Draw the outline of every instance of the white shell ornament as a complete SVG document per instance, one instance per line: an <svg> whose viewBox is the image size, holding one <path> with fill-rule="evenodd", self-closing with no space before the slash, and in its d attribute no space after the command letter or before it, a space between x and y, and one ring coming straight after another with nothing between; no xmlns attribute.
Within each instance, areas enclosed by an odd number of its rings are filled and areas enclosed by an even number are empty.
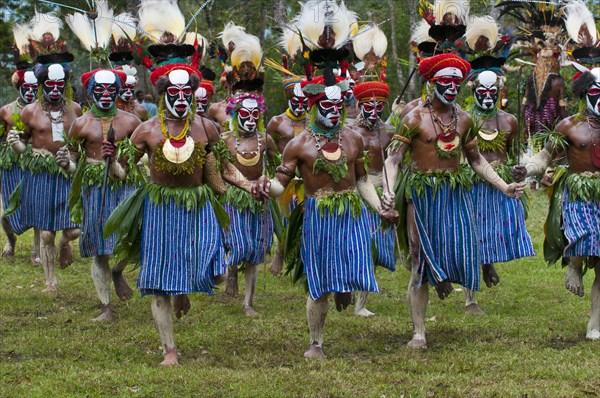
<svg viewBox="0 0 600 398"><path fill-rule="evenodd" d="M194 141L191 137L187 136L184 145L178 148L173 146L170 139L165 140L162 150L164 155L166 159L172 163L179 164L184 162L189 159L193 152L195 147Z"/></svg>

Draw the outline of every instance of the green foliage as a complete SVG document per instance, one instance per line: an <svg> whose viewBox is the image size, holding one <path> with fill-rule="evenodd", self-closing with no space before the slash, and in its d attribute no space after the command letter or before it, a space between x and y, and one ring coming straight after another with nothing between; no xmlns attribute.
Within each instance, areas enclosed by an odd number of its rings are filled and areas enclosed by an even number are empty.
<svg viewBox="0 0 600 398"><path fill-rule="evenodd" d="M19 159L19 155L16 154L10 145L8 145L5 140L4 142L0 143L0 169L8 169L12 167Z"/></svg>
<svg viewBox="0 0 600 398"><path fill-rule="evenodd" d="M596 175L592 176L584 174L570 173L566 177L565 183L569 193L569 201L573 202L579 200L585 201L587 202L600 200L600 178Z"/></svg>
<svg viewBox="0 0 600 398"><path fill-rule="evenodd" d="M322 171L330 175L334 182L338 182L342 179L348 177L349 173L347 158L344 153L337 161L332 161L326 160L320 153L313 164L313 174L317 174L318 172Z"/></svg>
<svg viewBox="0 0 600 398"><path fill-rule="evenodd" d="M566 178L567 170L565 166L560 166L555 169L555 173L553 179L553 184L548 190L549 204L549 208L545 224L544 223L545 238L543 244L543 252L544 258L548 265L553 265L563 257L564 250L569 242L564 235L563 227L562 210L563 194ZM562 265L566 265L566 259L563 258Z"/></svg>
<svg viewBox="0 0 600 398"><path fill-rule="evenodd" d="M227 190L225 194L221 196L220 201L223 204L228 204L240 211L249 210L255 214L263 210L263 202L257 200L253 198L251 194L244 190L234 186L228 185Z"/></svg>
<svg viewBox="0 0 600 398"><path fill-rule="evenodd" d="M454 171L444 170L440 171L426 172L415 170L411 171L410 182L407 188L412 188L417 195L420 196L424 195L426 187L432 187L434 196L441 186L449 184L451 189L455 189L458 187L469 190L472 183L472 168L466 164L462 164L458 171Z"/></svg>
<svg viewBox="0 0 600 398"><path fill-rule="evenodd" d="M340 193L335 193L322 197L317 198L316 205L317 208L320 212L321 216L325 216L326 211L331 215L343 216L347 209L350 209L352 216L357 218L361 213L363 204L362 200L358 194L354 192L342 192Z"/></svg>
<svg viewBox="0 0 600 398"><path fill-rule="evenodd" d="M4 212L4 216L8 216L14 213L20 206L22 186L22 180L16 187L14 191L10 194L9 199Z"/></svg>
<svg viewBox="0 0 600 398"><path fill-rule="evenodd" d="M32 150L31 146L27 146L26 150L19 159L21 166L23 169L32 173L40 173L47 172L51 174L63 174L65 177L70 178L62 168L57 163L54 155L47 155L41 154Z"/></svg>

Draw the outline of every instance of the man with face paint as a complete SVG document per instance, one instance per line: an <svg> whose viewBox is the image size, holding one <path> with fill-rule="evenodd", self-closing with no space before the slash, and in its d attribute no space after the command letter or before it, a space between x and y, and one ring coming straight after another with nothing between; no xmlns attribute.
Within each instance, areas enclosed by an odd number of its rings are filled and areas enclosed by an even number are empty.
<svg viewBox="0 0 600 398"><path fill-rule="evenodd" d="M145 107L135 101L134 94L137 81L137 69L128 65L124 65L118 69L126 74L127 79L119 90L116 101L116 105L118 109L131 113L138 117L140 120L144 121L148 119L148 113L145 108Z"/></svg>
<svg viewBox="0 0 600 398"><path fill-rule="evenodd" d="M231 221L230 227L224 230L225 245L227 252L228 274L235 267L242 266L245 274L245 294L243 309L247 317L259 316L253 307L254 295L258 273L258 265L265 261L265 255L270 249L272 243L273 225L270 211L263 211L263 202L253 200L250 193L234 186L228 186L224 199L224 207ZM231 98L227 111L230 116L230 131L222 135L233 160L234 166L249 180L256 180L267 172L264 168L266 162L272 162L277 156L277 150L273 141L269 136L264 134L264 123L263 119L265 111L264 98L255 94L242 94ZM237 278L233 279L226 283L237 283ZM232 286L225 286L231 290ZM262 159L266 155L268 159Z"/></svg>
<svg viewBox="0 0 600 398"><path fill-rule="evenodd" d="M297 231L301 237L299 265L304 267L308 282L307 316L310 330L310 346L304 355L308 358L323 358L323 329L328 308L328 295L334 293L337 309L341 311L349 304L352 290L379 292L375 278L367 212L361 197L381 214L381 204L374 187L367 179L364 161L364 145L360 136L354 131L344 127L344 105L343 92L348 91L348 82L332 75L322 76L301 83L304 93L309 99L310 120L306 129L290 141L284 149L282 165L277 168L276 177L270 181L265 178L259 179L259 189L263 195L279 196L294 177L297 167L304 182L305 190L305 199L303 203L303 224L301 232ZM393 211L381 215L386 221L394 220L397 214Z"/></svg>
<svg viewBox="0 0 600 398"><path fill-rule="evenodd" d="M476 211L476 220L483 280L488 288L498 284L500 280L493 264L535 255L531 239L526 229L525 220L525 211L521 201L508 197L488 183L476 177L471 190ZM477 145L481 154L503 180L508 183L512 182L511 169L508 165L513 149L513 144L517 144L518 124L514 116L499 109L498 97L505 80L500 68L504 60L487 55L471 61L473 69L479 71L468 77L468 86L473 90L474 104L470 112L477 131ZM466 314L485 315L478 305L473 290L466 289Z"/></svg>
<svg viewBox="0 0 600 398"><path fill-rule="evenodd" d="M2 195L3 206L5 211L9 203L9 198L23 178L23 172L19 165L19 159L17 155L6 141L6 135L15 125L15 119L20 120L20 114L25 106L35 101L37 97L38 83L32 70L19 69L12 75L12 83L20 96L14 101L0 108L0 134L2 138L0 145L0 168L2 172L2 183L0 188ZM8 216L4 214L1 219L2 227L7 237L7 242L2 252L2 256L14 256L17 237L29 228L21 222L21 213L18 209ZM34 229L34 240L30 260L33 265L39 265L41 261L39 255L40 233L38 229Z"/></svg>
<svg viewBox="0 0 600 398"><path fill-rule="evenodd" d="M267 132L269 136L273 137L278 149L279 153L282 153L289 141L305 129L308 104L308 99L302 91L301 85L302 79L298 77L291 76L283 79L282 83L288 106L285 112L272 118L267 125ZM297 203L296 189L300 180L296 180L285 189L288 191L281 196L286 197L291 197L289 203L283 203L281 211L285 214L291 212ZM272 260L270 271L275 275L280 275L283 267L283 251L284 247L280 243Z"/></svg>
<svg viewBox="0 0 600 398"><path fill-rule="evenodd" d="M600 256L600 177L600 66L590 70L573 62L573 65L580 71L574 77L572 88L574 96L582 102L583 112L564 119L557 125L554 139L549 141L544 149L531 158L523 158L522 163L526 168L527 175L540 175L551 162L554 153L566 147L567 169L564 180L554 182L558 189L562 188L562 198L552 200L562 200L562 215L552 214L548 215L548 224L554 219L561 220L561 225L556 228L547 227L547 231L557 231L558 236L547 236L545 241L562 242L562 253L557 253L551 261L557 261L562 257L568 259L569 266L566 276L565 287L574 294L583 297L584 293L583 280L583 265L585 261L588 268L594 268L596 275L591 290L592 311L587 328L586 338L594 340L600 339ZM561 208L552 205L551 210ZM549 258L545 248L545 258Z"/></svg>
<svg viewBox="0 0 600 398"><path fill-rule="evenodd" d="M348 89L343 94L344 103L346 110L346 118L349 120L354 120L358 116L359 112L356 99L353 91L356 84L355 80L349 75L346 79L348 82Z"/></svg>
<svg viewBox="0 0 600 398"><path fill-rule="evenodd" d="M385 196L393 197L392 190L398 174L399 166L406 152L410 151L412 162L409 178L410 196L407 207L407 225L412 268L408 291L411 318L413 323L413 337L407 345L414 348L426 348L425 327L425 313L428 301L428 283L433 284L440 299L446 298L452 291L451 283L458 283L471 290L479 290L480 266L472 197L468 190L470 173L466 165L461 166L460 159L463 153L474 171L494 187L510 197L521 197L523 184L507 184L498 176L479 152L471 118L455 104L463 80L472 68L464 59L452 54L441 54L422 60L417 70L432 86L432 93L423 104L418 105L402 119L400 129L388 147L389 156L385 163L389 184L385 188Z"/></svg>
<svg viewBox="0 0 600 398"><path fill-rule="evenodd" d="M31 140L31 150L22 183L21 200L21 222L27 225L41 230L41 242L40 255L46 278L46 287L43 292L57 292L57 282L55 274L56 251L55 242L56 231L63 231L58 246L58 256L61 269L72 263L72 252L69 242L77 238L80 232L78 226L71 221L68 197L72 182L61 170L55 160L56 153L64 144L64 137L74 120L82 114L80 106L68 98L70 73L72 69L65 63L72 61L73 56L67 52L38 56L34 72L42 91L41 99L25 107L20 115L25 127L22 133L11 130L6 140L18 154L26 151L25 143Z"/></svg>
<svg viewBox="0 0 600 398"><path fill-rule="evenodd" d="M207 184L210 183L206 166L211 158L217 158L223 178L228 182L250 192L252 185L230 162L229 152L213 124L196 117L194 110L194 94L200 84L200 77L196 68L182 63L172 63L155 68L150 77L160 99L159 115L138 126L131 138L133 157L128 164L135 164L144 153L149 154L150 182L140 188L116 209L111 216L135 213L134 226L117 224L119 231L117 246L125 250L129 256L140 255L141 263L138 285L142 295L153 295L152 311L160 336L164 351L163 365L177 365L178 357L173 336L172 314L174 308L178 317L189 310L190 304L187 294L195 292L205 292L212 295L216 279L226 271L225 255L220 226L214 211L220 208ZM132 236L129 229L137 231ZM175 298L172 308L171 295ZM111 226L110 217L106 228Z"/></svg>
<svg viewBox="0 0 600 398"><path fill-rule="evenodd" d="M354 95L358 103L358 115L351 127L355 131L362 137L365 149L368 153L368 178L378 191L379 196L383 195L384 163L384 150L388 145L394 133L395 129L381 121L381 117L387 99L390 93L390 89L385 83L378 81L368 81L356 85L354 89ZM368 216L371 235L376 247L376 256L375 265L383 267L394 272L396 259L394 254L395 244L394 228L381 228L381 219L377 211L369 207ZM367 317L375 315L366 308L368 292L361 291L355 304L355 315Z"/></svg>
<svg viewBox="0 0 600 398"><path fill-rule="evenodd" d="M93 321L108 321L113 319L113 309L110 303L111 276L114 282L117 295L122 300L130 298L132 291L122 274L125 262L117 264L111 274L109 259L112 254L116 239L114 235L103 240L103 227L109 215L120 202L124 201L135 188L138 182L135 174L129 173L123 182L125 170L124 160L117 158L116 147L123 147L122 143L129 137L141 122L138 117L131 113L119 110L115 104L119 92L128 77L124 72L105 69L98 69L82 74L81 79L82 83L93 103L91 110L75 120L71 126L69 133L73 145L83 148L78 167L71 157L67 146L60 148L56 156L57 162L67 174L76 174L75 179L81 187L81 193L71 193L73 200L78 202L77 209L81 209L77 218L81 218L80 257L92 257L91 275L101 306L101 314ZM104 191L102 187L105 170L105 158L110 158L109 179ZM109 128L113 129L114 137L107 137ZM100 208L102 201L105 207Z"/></svg>
<svg viewBox="0 0 600 398"><path fill-rule="evenodd" d="M214 93L214 85L212 81L208 80L202 80L198 88L195 93L197 107L196 110L197 115L201 117L207 117L206 113L208 110L210 101Z"/></svg>

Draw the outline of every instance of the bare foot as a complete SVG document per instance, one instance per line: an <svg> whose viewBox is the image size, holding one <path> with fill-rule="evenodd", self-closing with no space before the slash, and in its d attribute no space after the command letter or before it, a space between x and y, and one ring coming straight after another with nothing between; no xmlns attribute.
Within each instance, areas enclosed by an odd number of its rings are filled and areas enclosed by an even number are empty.
<svg viewBox="0 0 600 398"><path fill-rule="evenodd" d="M72 250L70 243L68 241L60 244L59 249L59 266L61 269L65 269L71 265L73 261L73 257Z"/></svg>
<svg viewBox="0 0 600 398"><path fill-rule="evenodd" d="M334 299L336 307L336 310L340 312L345 309L350 305L352 298L352 292L346 292L342 293L338 292L334 292Z"/></svg>
<svg viewBox="0 0 600 398"><path fill-rule="evenodd" d="M581 270L573 267L569 266L566 276L565 283L565 287L571 292L581 297L585 296L584 295L584 290Z"/></svg>
<svg viewBox="0 0 600 398"><path fill-rule="evenodd" d="M586 335L586 339L592 340L596 340L600 339L600 331L597 329L591 329L593 330L588 330Z"/></svg>
<svg viewBox="0 0 600 398"><path fill-rule="evenodd" d="M183 294L185 295L178 295L174 297L173 302L173 309L178 320L179 319L184 315L187 315L188 312L191 307L191 303L188 296L188 295Z"/></svg>
<svg viewBox="0 0 600 398"><path fill-rule="evenodd" d="M237 266L228 266L227 276L225 288L225 293L231 297L238 297L239 292L238 289L238 284L237 275L238 271Z"/></svg>
<svg viewBox="0 0 600 398"><path fill-rule="evenodd" d="M101 312L99 316L93 319L92 318L92 322L104 322L111 321L115 318L113 318L114 312L112 307L109 303L108 305L102 305L100 311Z"/></svg>
<svg viewBox="0 0 600 398"><path fill-rule="evenodd" d="M178 355L176 347L171 349L167 350L164 355L164 359L160 364L160 366L175 366L179 364L178 361Z"/></svg>
<svg viewBox="0 0 600 398"><path fill-rule="evenodd" d="M500 281L500 279L493 265L494 264L484 264L482 267L483 280L488 288L492 287L493 285L497 285Z"/></svg>
<svg viewBox="0 0 600 398"><path fill-rule="evenodd" d="M317 346L316 344L311 344L308 350L304 353L304 357L310 359L324 359L325 355L321 346Z"/></svg>
<svg viewBox="0 0 600 398"><path fill-rule="evenodd" d="M476 303L471 303L473 304L470 304L466 307L465 312L468 316L469 315L486 316L486 313L483 311L481 309Z"/></svg>
<svg viewBox="0 0 600 398"><path fill-rule="evenodd" d="M440 299L443 300L450 295L450 294L453 290L452 285L450 282L446 281L439 283L435 285L435 289Z"/></svg>
<svg viewBox="0 0 600 398"><path fill-rule="evenodd" d="M40 253L34 253L32 252L30 256L30 263L31 261L32 266L36 266L36 267L41 265L41 260L39 254Z"/></svg>
<svg viewBox="0 0 600 398"><path fill-rule="evenodd" d="M115 287L115 291L120 300L127 300L131 298L133 294L133 290L131 289L123 275L122 271L112 271L112 279Z"/></svg>
<svg viewBox="0 0 600 398"><path fill-rule="evenodd" d="M45 289L42 290L42 293L56 293L58 290L57 286L53 284L47 284Z"/></svg>
<svg viewBox="0 0 600 398"><path fill-rule="evenodd" d="M226 280L226 275L222 274L223 275L218 275L214 276L215 285L219 285L225 282Z"/></svg>
<svg viewBox="0 0 600 398"><path fill-rule="evenodd" d="M367 317L371 317L375 316L375 314L365 308L361 308L363 309L355 309L354 315L356 316Z"/></svg>
<svg viewBox="0 0 600 398"><path fill-rule="evenodd" d="M283 248L279 246L271 262L270 269L269 269L271 273L275 276L281 276L283 267Z"/></svg>
<svg viewBox="0 0 600 398"><path fill-rule="evenodd" d="M256 311L254 310L252 306L250 306L244 305L243 308L245 315L250 318L258 317L260 314Z"/></svg>
<svg viewBox="0 0 600 398"><path fill-rule="evenodd" d="M12 244L9 240L5 245L1 255L3 257L13 257L14 255L14 241Z"/></svg>
<svg viewBox="0 0 600 398"><path fill-rule="evenodd" d="M427 349L427 345L426 340L413 338L407 344L408 347L415 349Z"/></svg>

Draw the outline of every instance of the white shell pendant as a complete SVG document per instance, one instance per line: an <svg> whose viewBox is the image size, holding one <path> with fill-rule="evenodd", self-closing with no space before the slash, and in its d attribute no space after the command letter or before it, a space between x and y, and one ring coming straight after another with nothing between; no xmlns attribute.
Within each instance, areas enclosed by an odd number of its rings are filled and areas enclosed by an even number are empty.
<svg viewBox="0 0 600 398"><path fill-rule="evenodd" d="M326 160L333 161L337 161L341 156L341 150L339 146L334 152L328 152L324 150L321 151L323 156Z"/></svg>
<svg viewBox="0 0 600 398"><path fill-rule="evenodd" d="M184 162L189 159L193 152L195 147L193 139L187 135L184 145L178 148L174 147L171 143L170 139L165 140L162 150L164 155L166 159L172 163L179 164Z"/></svg>
<svg viewBox="0 0 600 398"><path fill-rule="evenodd" d="M493 132L482 130L479 131L479 136L485 141L491 141L495 139L499 134L499 131L496 129L495 128Z"/></svg>

